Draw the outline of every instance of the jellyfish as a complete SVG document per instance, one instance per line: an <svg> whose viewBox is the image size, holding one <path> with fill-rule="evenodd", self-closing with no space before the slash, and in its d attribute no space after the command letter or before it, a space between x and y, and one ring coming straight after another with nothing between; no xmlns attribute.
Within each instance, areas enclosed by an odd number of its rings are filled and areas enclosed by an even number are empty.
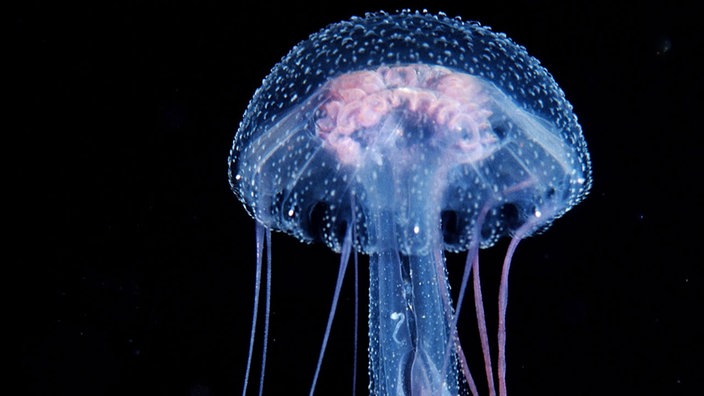
<svg viewBox="0 0 704 396"><path fill-rule="evenodd" d="M586 196L591 184L590 158L583 135L571 105L548 71L520 45L482 25L441 14L405 10L395 13L371 13L329 26L296 45L270 72L248 105L234 139L229 159L229 178L232 189L257 224L258 268L262 266L262 244L270 248L270 230L283 232L307 243L321 242L341 254L338 284L310 393L314 391L346 263L352 251L368 255L370 283L369 296L369 391L375 395L478 395L479 377L472 374L457 331L457 318L470 276L473 280L474 298L484 362L482 385L492 395L506 395L506 318L509 267L518 241L542 231ZM485 319L479 273L479 249L492 247L502 236L511 238L504 260L499 293L496 341L491 341ZM452 301L445 263L445 252L468 252L457 303ZM492 362L491 342L497 344L496 363Z"/></svg>

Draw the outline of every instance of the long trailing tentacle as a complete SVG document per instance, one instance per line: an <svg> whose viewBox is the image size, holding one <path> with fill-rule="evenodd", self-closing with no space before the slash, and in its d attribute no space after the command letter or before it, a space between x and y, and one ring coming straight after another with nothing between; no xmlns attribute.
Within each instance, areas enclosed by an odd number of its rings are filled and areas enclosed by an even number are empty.
<svg viewBox="0 0 704 396"><path fill-rule="evenodd" d="M505 349L506 339L506 315L508 299L508 278L513 255L518 244L521 240L521 237L513 237L510 243L505 256L503 265L499 291L499 304L498 327L498 366L499 396L506 396L507 392L506 383L506 353Z"/></svg>
<svg viewBox="0 0 704 396"><path fill-rule="evenodd" d="M496 392L494 383L493 372L490 349L482 296L479 267L478 255L473 261L473 280L475 307L483 355L485 364L485 369L489 390L490 396L495 396Z"/></svg>
<svg viewBox="0 0 704 396"><path fill-rule="evenodd" d="M270 318L271 296L272 259L271 256L271 230L266 227L265 232L266 258L266 275L265 298L264 332L263 336L262 357L259 391L259 396L263 395L264 378L266 365L266 361L268 342Z"/></svg>
<svg viewBox="0 0 704 396"><path fill-rule="evenodd" d="M467 256L457 303L455 311L455 315L453 319L452 328L455 334L456 342L456 348L464 375L471 392L473 396L478 396L479 394L474 380L472 376L457 334L457 323L464 296L473 264L474 260L478 260L478 243L474 243Z"/></svg>
<svg viewBox="0 0 704 396"><path fill-rule="evenodd" d="M358 345L359 311L359 276L358 254L356 250L354 252L354 321L354 338L353 345L354 343L353 360L353 371L352 392L352 396L356 396L357 367Z"/></svg>
<svg viewBox="0 0 704 396"><path fill-rule="evenodd" d="M532 232L539 224L544 223L546 218L551 218L559 211L557 206L548 205L543 205L542 212L536 208L536 210L532 217L514 232L506 252L503 264L499 290L498 325L498 331L497 335L498 343L498 366L499 396L507 396L506 375L506 316L508 300L509 273L513 256L520 241Z"/></svg>
<svg viewBox="0 0 704 396"><path fill-rule="evenodd" d="M340 262L337 280L332 303L321 347L316 369L309 394L311 396L314 394L315 389L319 375L325 351L330 334L332 325L344 278L345 271L348 263L351 251L352 243L351 231L352 225L348 225L340 256Z"/></svg>
<svg viewBox="0 0 704 396"><path fill-rule="evenodd" d="M478 266L479 246L480 244L479 239L480 231L493 200L491 200L484 205L480 211L472 233L475 237L468 250L466 261L457 302L451 328L454 333L456 348L459 360L466 380L471 392L475 396L479 395L473 376L472 376L457 333L457 324L467 287L470 274L474 265ZM450 350L446 351L446 365L449 357ZM478 273L474 275L478 280ZM494 382L490 379L489 382Z"/></svg>
<svg viewBox="0 0 704 396"><path fill-rule="evenodd" d="M242 392L242 396L245 396L247 391L252 362L254 345L258 315L259 300L261 285L261 280L263 257L264 226L256 222L255 229L256 259L255 270L254 301L253 306L252 323L250 335L249 348L245 374ZM262 382L264 374L262 370L260 382Z"/></svg>

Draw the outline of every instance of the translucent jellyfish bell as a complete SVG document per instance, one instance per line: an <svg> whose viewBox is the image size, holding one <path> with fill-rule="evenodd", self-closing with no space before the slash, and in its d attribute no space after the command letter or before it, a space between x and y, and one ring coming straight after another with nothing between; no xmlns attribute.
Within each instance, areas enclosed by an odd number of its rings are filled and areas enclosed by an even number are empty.
<svg viewBox="0 0 704 396"><path fill-rule="evenodd" d="M282 231L306 242L321 241L347 259L350 249L368 254L370 267L369 348L371 392L378 395L455 395L469 391L477 393L456 333L456 308L451 304L443 251L469 251L460 301L470 272L474 270L475 299L489 393L506 394L505 367L505 317L509 264L518 241L545 228L585 197L591 183L589 154L575 114L551 75L519 45L479 24L439 15L406 11L395 14L376 13L334 24L298 44L276 65L252 98L234 140L229 160L231 188L258 223L268 229ZM478 278L478 249L491 246L504 235L513 238L506 256L499 299L498 365L492 366Z"/></svg>

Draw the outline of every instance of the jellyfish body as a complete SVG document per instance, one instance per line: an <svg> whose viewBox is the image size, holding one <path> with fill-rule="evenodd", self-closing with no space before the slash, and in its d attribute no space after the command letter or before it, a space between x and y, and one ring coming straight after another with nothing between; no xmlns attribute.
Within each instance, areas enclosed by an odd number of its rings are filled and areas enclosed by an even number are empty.
<svg viewBox="0 0 704 396"><path fill-rule="evenodd" d="M286 232L305 242L321 241L337 252L347 245L370 256L369 350L371 393L381 395L458 395L468 382L475 393L456 335L456 315L450 298L443 251L469 251L468 263L477 266L477 249L493 245L501 236L512 236L516 241L544 228L584 197L590 186L590 160L581 131L571 107L549 73L519 45L481 25L441 15L405 11L397 14L377 13L332 25L299 44L275 67L252 98L238 130L229 159L231 187L255 220L270 229ZM499 379L501 394L506 393L500 358ZM489 388L494 388L490 362L486 362Z"/></svg>

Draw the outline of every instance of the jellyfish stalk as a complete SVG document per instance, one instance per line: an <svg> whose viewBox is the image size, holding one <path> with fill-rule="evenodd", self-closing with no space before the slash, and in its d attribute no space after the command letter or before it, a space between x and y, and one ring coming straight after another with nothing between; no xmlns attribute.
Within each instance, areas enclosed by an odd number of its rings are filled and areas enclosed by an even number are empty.
<svg viewBox="0 0 704 396"><path fill-rule="evenodd" d="M409 394L457 395L458 383L456 364L445 365L445 347L453 342L452 313L442 251L435 249L441 236L439 227L429 225L425 216L410 216L403 224L398 224L399 214L396 207L409 207L409 212L425 214L430 218L439 214L433 198L425 199L430 195L417 186L396 187L396 192L387 191L389 186L381 185L368 194L370 224L373 224L373 237L376 241L374 250L370 255L370 314L369 324L371 380L375 394ZM400 204L389 196L411 197L413 201ZM402 175L393 179L408 180Z"/></svg>

